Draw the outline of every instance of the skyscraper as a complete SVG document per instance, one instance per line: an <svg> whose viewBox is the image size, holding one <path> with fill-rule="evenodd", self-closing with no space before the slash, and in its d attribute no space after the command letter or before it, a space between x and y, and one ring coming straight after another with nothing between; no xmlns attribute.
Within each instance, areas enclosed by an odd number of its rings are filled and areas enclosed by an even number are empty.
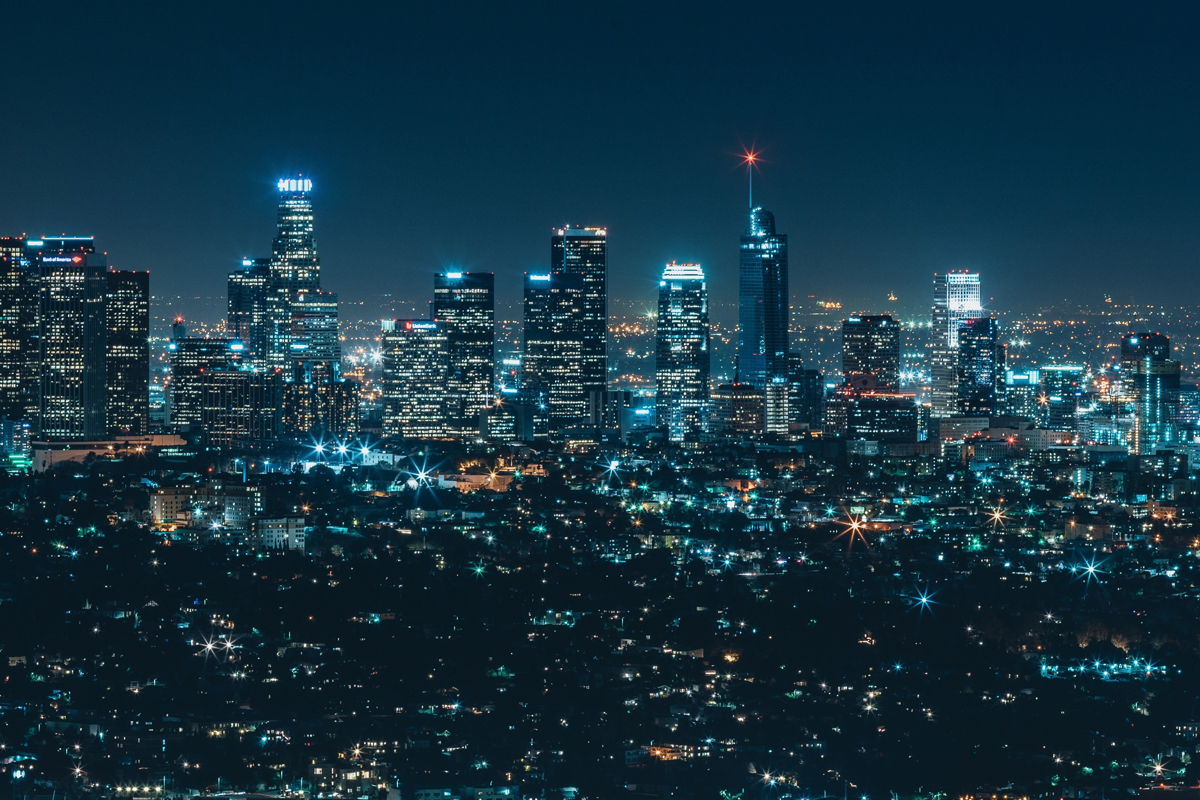
<svg viewBox="0 0 1200 800"><path fill-rule="evenodd" d="M657 422L667 428L670 441L682 441L690 434L698 433L706 425L710 388L710 335L707 291L704 272L699 264L680 264L673 262L666 265L660 282L656 340Z"/></svg>
<svg viewBox="0 0 1200 800"><path fill-rule="evenodd" d="M761 388L773 377L786 376L789 345L789 315L787 236L776 233L774 217L771 212L754 207L749 214L749 230L741 236L739 254L739 334L737 350L737 365L740 382Z"/></svg>
<svg viewBox="0 0 1200 800"><path fill-rule="evenodd" d="M26 236L13 237L0 237L0 417L15 420L28 420L29 397L32 393L27 365L27 336L30 319L35 316L36 295L31 280Z"/></svg>
<svg viewBox="0 0 1200 800"><path fill-rule="evenodd" d="M558 436L568 427L586 424L589 418L589 392L581 379L587 327L585 320L585 284L581 275L559 272L545 274L526 274L525 279L524 305L523 382L522 391L528 400L537 405L545 403L549 436Z"/></svg>
<svg viewBox="0 0 1200 800"><path fill-rule="evenodd" d="M874 378L876 389L882 392L893 392L899 390L900 344L900 327L890 315L848 317L842 323L842 370L844 379L849 382L856 376L870 376Z"/></svg>
<svg viewBox="0 0 1200 800"><path fill-rule="evenodd" d="M143 435L149 431L149 272L111 271L106 274L107 288L105 307L107 336L106 359L106 427L109 435Z"/></svg>
<svg viewBox="0 0 1200 800"><path fill-rule="evenodd" d="M948 417L958 412L957 365L959 320L983 317L980 289L980 277L978 273L953 272L934 275L934 300L932 316L930 367L932 387L931 417Z"/></svg>
<svg viewBox="0 0 1200 800"><path fill-rule="evenodd" d="M243 260L241 269L230 273L228 281L228 333L246 343L256 367L280 371L286 374L297 360L310 360L309 352L319 353L319 359L338 358L336 294L321 295L320 264L315 237L311 179L298 176L277 181L279 194L275 236L272 243L272 255L268 258Z"/></svg>
<svg viewBox="0 0 1200 800"><path fill-rule="evenodd" d="M442 438L446 436L446 399L448 352L448 340L444 326L435 320L382 320L383 384L383 430L386 437L414 439Z"/></svg>
<svg viewBox="0 0 1200 800"><path fill-rule="evenodd" d="M1181 363L1169 358L1171 351L1169 338L1161 333L1133 333L1122 337L1120 363L1125 391L1135 399L1134 424L1131 439L1131 449L1136 455L1152 455L1158 445L1172 443L1178 440L1177 420L1180 389Z"/></svg>
<svg viewBox="0 0 1200 800"><path fill-rule="evenodd" d="M582 347L579 364L579 378L585 399L591 391L606 391L608 382L607 330L608 325L606 280L607 276L607 229L599 227L589 228L566 226L556 230L552 237L550 272L579 276L582 281Z"/></svg>
<svg viewBox="0 0 1200 800"><path fill-rule="evenodd" d="M994 318L981 317L958 320L956 365L957 413L966 416L989 416L999 411L1003 405L1002 389L1005 366L1005 356L1004 345L998 341L998 324Z"/></svg>
<svg viewBox="0 0 1200 800"><path fill-rule="evenodd" d="M480 434L480 414L493 403L495 384L495 320L494 275L490 273L447 272L435 275L432 316L445 327L448 349L447 410L448 434L458 438L474 438Z"/></svg>
<svg viewBox="0 0 1200 800"><path fill-rule="evenodd" d="M320 289L320 265L314 233L314 218L311 198L312 180L302 177L278 180L279 200L277 219L277 234L273 241L271 262L273 283L286 286L290 291L315 290Z"/></svg>
<svg viewBox="0 0 1200 800"><path fill-rule="evenodd" d="M95 253L92 237L46 237L37 261L38 305L38 383L39 411L35 426L40 436L55 439L91 439L103 436L106 431L106 348L105 301L107 287L105 255Z"/></svg>
<svg viewBox="0 0 1200 800"><path fill-rule="evenodd" d="M247 259L242 260L242 267L228 274L228 311L226 331L229 338L242 341L253 355L258 356L265 352L266 344L266 298L270 282L270 259Z"/></svg>

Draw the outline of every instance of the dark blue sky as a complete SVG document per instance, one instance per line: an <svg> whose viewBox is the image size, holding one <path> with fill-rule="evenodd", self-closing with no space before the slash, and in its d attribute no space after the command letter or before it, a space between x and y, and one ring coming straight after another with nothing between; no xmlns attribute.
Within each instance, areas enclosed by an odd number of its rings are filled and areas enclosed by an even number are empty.
<svg viewBox="0 0 1200 800"><path fill-rule="evenodd" d="M565 222L610 226L610 294L619 299L650 300L663 261L701 260L717 302L736 292L736 238L744 227L745 179L735 153L755 142L767 160L755 194L791 239L793 291L880 309L889 290L914 307L927 304L933 271L978 268L997 308L1113 297L1176 304L1197 302L1199 274L1200 7L1195 4L906 3L468 4L247 3L197 5L8 5L1 85L8 106L0 136L4 163L0 218L5 233L92 233L118 267L152 270L155 294L223 295L225 274L243 256L269 252L276 178L294 170L313 175L325 285L348 300L388 291L422 303L431 293L431 272L447 266L496 271L502 299L517 299L522 271L546 267L551 226Z"/></svg>

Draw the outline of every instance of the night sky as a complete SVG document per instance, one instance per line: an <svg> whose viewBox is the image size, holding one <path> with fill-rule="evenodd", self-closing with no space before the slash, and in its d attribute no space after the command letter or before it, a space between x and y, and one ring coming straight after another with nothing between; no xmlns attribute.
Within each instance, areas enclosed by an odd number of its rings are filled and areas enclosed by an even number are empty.
<svg viewBox="0 0 1200 800"><path fill-rule="evenodd" d="M1041 303L1116 299L1191 305L1200 289L1200 104L1200 4L997 3L560 4L521 8L519 3L245 3L234 4L7 5L4 16L1 234L90 233L121 269L152 269L154 294L222 296L227 272L243 257L269 254L277 178L300 171L312 176L324 286L353 301L387 292L422 303L431 296L431 272L448 267L495 271L501 300L517 300L522 271L546 268L551 227L566 222L610 227L610 296L651 302L664 261L702 261L717 303L734 299L738 234L745 228L746 180L737 153L753 144L765 157L754 195L790 237L793 295L839 299L859 308L882 310L889 290L915 309L929 304L933 271L979 269L995 308L1027 309Z"/></svg>

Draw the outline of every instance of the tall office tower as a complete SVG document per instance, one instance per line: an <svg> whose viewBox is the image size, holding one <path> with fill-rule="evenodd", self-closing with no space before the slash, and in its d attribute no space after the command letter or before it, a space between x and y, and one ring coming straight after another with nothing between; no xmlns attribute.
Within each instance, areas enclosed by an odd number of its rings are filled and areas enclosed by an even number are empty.
<svg viewBox="0 0 1200 800"><path fill-rule="evenodd" d="M320 288L320 266L314 234L313 209L310 194L312 190L312 181L301 176L278 180L279 199L277 219L277 235L273 241L271 265L273 283L285 285L291 292L316 290Z"/></svg>
<svg viewBox="0 0 1200 800"><path fill-rule="evenodd" d="M1080 400L1086 388L1087 380L1087 368L1081 365L1048 365L1041 368L1040 373L1042 390L1039 394L1039 422L1049 430L1062 431L1075 431L1077 427L1077 419Z"/></svg>
<svg viewBox="0 0 1200 800"><path fill-rule="evenodd" d="M383 384L383 435L392 438L421 439L446 437L446 395L448 364L448 338L443 323L427 320L382 320Z"/></svg>
<svg viewBox="0 0 1200 800"><path fill-rule="evenodd" d="M291 302L291 326L289 348L291 362L338 364L341 358L338 322L338 295L334 293L313 290L297 292Z"/></svg>
<svg viewBox="0 0 1200 800"><path fill-rule="evenodd" d="M934 299L932 318L930 367L932 384L931 417L947 417L958 413L957 365L959 320L983 317L980 289L980 277L978 273L952 272L934 275Z"/></svg>
<svg viewBox="0 0 1200 800"><path fill-rule="evenodd" d="M29 317L33 314L32 294L29 290L29 261L26 236L13 237L0 237L0 418L15 420L26 420L28 404L26 397L29 392L26 364L25 337Z"/></svg>
<svg viewBox="0 0 1200 800"><path fill-rule="evenodd" d="M171 380L168 398L170 424L177 428L202 425L204 420L203 385L204 376L212 371L236 369L244 365L245 345L237 340L211 338L182 338L168 344L168 352L171 371Z"/></svg>
<svg viewBox="0 0 1200 800"><path fill-rule="evenodd" d="M748 232L741 236L739 255L739 334L737 350L737 367L740 381L761 389L769 379L786 375L789 346L789 316L787 235L776 233L774 217L771 212L755 207L750 211Z"/></svg>
<svg viewBox="0 0 1200 800"><path fill-rule="evenodd" d="M228 307L226 333L229 338L242 341L255 358L264 352L266 344L265 335L266 299L270 281L270 259L247 259L242 260L242 267L228 274Z"/></svg>
<svg viewBox="0 0 1200 800"><path fill-rule="evenodd" d="M39 341L39 412L35 427L40 436L55 439L91 439L103 436L106 431L106 354L105 297L107 289L106 260L103 254L95 254L92 237L46 237L37 269L39 292L38 311Z"/></svg>
<svg viewBox="0 0 1200 800"><path fill-rule="evenodd" d="M710 391L711 329L709 321L707 291L704 272L699 264L680 264L672 262L666 265L660 282L656 342L656 379L657 389L656 414L658 425L666 427L670 441L680 441L701 431L706 425Z"/></svg>
<svg viewBox="0 0 1200 800"><path fill-rule="evenodd" d="M106 363L106 428L109 435L143 435L149 433L149 272L111 271L106 274L107 286L105 305L107 336Z"/></svg>
<svg viewBox="0 0 1200 800"><path fill-rule="evenodd" d="M989 416L999 411L1003 406L1003 378L1005 366L1005 346L998 341L998 322L993 318L969 318L958 320L956 368L957 413L966 416Z"/></svg>
<svg viewBox="0 0 1200 800"><path fill-rule="evenodd" d="M822 430L824 405L824 377L818 369L804 369L802 357L799 353L788 353L788 390L789 430L795 431L810 430Z"/></svg>
<svg viewBox="0 0 1200 800"><path fill-rule="evenodd" d="M480 414L492 404L495 394L495 320L494 275L490 273L447 272L435 275L432 316L445 326L448 344L447 412L448 434L456 438L474 438L480 436Z"/></svg>
<svg viewBox="0 0 1200 800"><path fill-rule="evenodd" d="M542 402L546 404L547 436L556 437L569 427L587 424L589 416L588 398L591 390L587 389L582 379L584 352L588 328L585 322L585 285L581 275L553 272L549 274L529 274L525 275L524 308L523 392L535 404Z"/></svg>
<svg viewBox="0 0 1200 800"><path fill-rule="evenodd" d="M582 280L582 349L580 359L579 378L585 399L590 391L606 391L608 383L608 325L606 277L607 253L607 228L566 227L555 230L551 244L551 272L579 276Z"/></svg>
<svg viewBox="0 0 1200 800"><path fill-rule="evenodd" d="M1175 443L1178 439L1177 421L1180 389L1181 363L1169 358L1171 351L1169 338L1159 333L1137 333L1124 336L1121 343L1121 370L1125 392L1134 398L1135 408L1130 447L1135 454L1143 455L1154 454L1157 445Z"/></svg>
<svg viewBox="0 0 1200 800"><path fill-rule="evenodd" d="M298 311L295 307L302 298L309 299L320 290L320 264L314 232L311 179L299 177L278 180L279 195L276 230L270 258L243 260L241 269L230 273L228 282L229 298L228 333L246 343L258 368L277 370L287 374L293 361L293 332L297 313L303 321L311 309ZM310 343L301 342L301 351L311 347Z"/></svg>
<svg viewBox="0 0 1200 800"><path fill-rule="evenodd" d="M843 322L842 369L844 380L849 381L856 376L873 376L878 391L893 392L899 390L900 354L900 327L890 315L848 317Z"/></svg>

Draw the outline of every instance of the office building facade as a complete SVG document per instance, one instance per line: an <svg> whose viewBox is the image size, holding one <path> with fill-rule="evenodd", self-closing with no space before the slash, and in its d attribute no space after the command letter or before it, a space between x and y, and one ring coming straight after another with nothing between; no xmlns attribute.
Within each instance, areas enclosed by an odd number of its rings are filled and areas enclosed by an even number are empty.
<svg viewBox="0 0 1200 800"><path fill-rule="evenodd" d="M659 425L665 428L671 441L681 441L700 432L706 426L710 389L711 355L711 329L709 321L707 289L704 272L699 264L679 264L673 261L665 267L659 286L659 298L656 337L656 417Z"/></svg>
<svg viewBox="0 0 1200 800"><path fill-rule="evenodd" d="M245 345L238 340L196 337L179 339L168 344L168 354L171 372L167 393L168 412L171 426L178 428L188 428L202 425L204 421L203 383L206 374L219 370L233 370L249 366Z"/></svg>
<svg viewBox="0 0 1200 800"><path fill-rule="evenodd" d="M494 277L492 273L449 272L435 274L432 317L446 329L448 360L446 399L448 435L461 439L474 438L480 434L480 415L495 399L495 304Z"/></svg>
<svg viewBox="0 0 1200 800"><path fill-rule="evenodd" d="M229 338L241 341L246 345L250 354L266 353L266 300L270 279L270 259L243 259L241 268L229 273L227 287L228 303L226 333Z"/></svg>
<svg viewBox="0 0 1200 800"><path fill-rule="evenodd" d="M934 300L932 314L930 362L931 384L931 417L947 417L958 413L957 365L959 321L980 318L983 314L979 273L952 272L934 275Z"/></svg>
<svg viewBox="0 0 1200 800"><path fill-rule="evenodd" d="M449 343L444 324L427 320L398 319L382 321L383 393L383 434L390 438L422 439L443 438L447 437L446 392L447 388Z"/></svg>
<svg viewBox="0 0 1200 800"><path fill-rule="evenodd" d="M149 272L111 271L106 274L107 281L105 306L106 334L106 427L109 436L149 434Z"/></svg>
<svg viewBox="0 0 1200 800"><path fill-rule="evenodd" d="M550 273L579 277L582 286L581 333L582 345L579 360L579 379L585 399L588 392L607 390L608 380L607 246L607 229L602 227L584 227L567 226L555 230L552 236Z"/></svg>
<svg viewBox="0 0 1200 800"><path fill-rule="evenodd" d="M842 326L842 369L844 380L850 381L857 376L872 376L878 391L897 391L899 387L900 359L900 325L889 315L873 316L856 316L845 319Z"/></svg>
<svg viewBox="0 0 1200 800"><path fill-rule="evenodd" d="M776 232L773 213L755 207L750 213L748 231L741 236L739 250L739 324L737 354L737 369L740 382L762 388L771 377L786 376L789 340L790 303L789 298L787 236Z"/></svg>
<svg viewBox="0 0 1200 800"><path fill-rule="evenodd" d="M588 398L590 391L603 389L589 389L582 379L585 353L585 338L590 328L585 323L586 288L581 275L552 272L547 274L526 274L524 290L524 322L522 392L526 401L545 408L548 436L559 437L568 427L586 425L588 421Z"/></svg>
<svg viewBox="0 0 1200 800"><path fill-rule="evenodd" d="M35 425L38 435L51 439L97 439L106 435L106 342L105 304L107 289L107 263L104 255L95 253L92 237L45 237L37 262L38 318L38 416Z"/></svg>
<svg viewBox="0 0 1200 800"><path fill-rule="evenodd" d="M302 362L294 365L291 376L282 386L282 425L284 434L296 438L307 436L322 442L325 438L343 439L356 436L360 431L359 397L361 386L359 381L341 376L338 364Z"/></svg>
<svg viewBox="0 0 1200 800"><path fill-rule="evenodd" d="M956 414L968 416L988 416L998 412L1003 406L1003 381L1005 374L1005 345L999 341L998 324L993 317L959 319L957 324L956 351L956 375L955 379L957 395Z"/></svg>
<svg viewBox="0 0 1200 800"><path fill-rule="evenodd" d="M818 370L805 368L800 353L790 353L788 359L788 391L789 431L798 433L805 430L820 431L823 425L824 401L824 375Z"/></svg>
<svg viewBox="0 0 1200 800"><path fill-rule="evenodd" d="M1162 333L1129 333L1122 338L1120 361L1124 394L1132 398L1134 405L1133 423L1129 445L1131 452L1140 455L1152 455L1159 446L1178 442L1178 417L1181 382L1181 363L1170 358L1171 352L1170 339Z"/></svg>

